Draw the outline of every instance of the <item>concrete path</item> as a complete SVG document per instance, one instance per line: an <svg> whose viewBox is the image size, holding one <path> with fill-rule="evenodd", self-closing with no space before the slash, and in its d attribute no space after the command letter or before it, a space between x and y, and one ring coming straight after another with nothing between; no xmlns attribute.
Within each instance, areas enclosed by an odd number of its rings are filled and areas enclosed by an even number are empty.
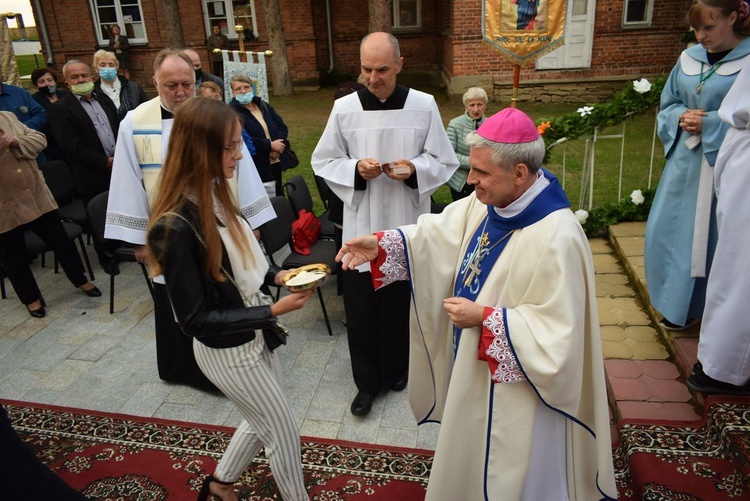
<svg viewBox="0 0 750 501"><path fill-rule="evenodd" d="M152 303L139 267L127 262L116 280L115 314L110 315L107 294L109 279L97 266L96 283L106 296L90 299L72 287L62 274L54 274L51 264L42 269L37 258L32 268L48 303L46 319L31 319L7 283L9 298L0 302L0 398L10 399L207 424L237 426L241 417L224 396L160 381L157 375L153 331ZM591 239L597 274L597 287L605 359L613 421L625 418L690 420L700 418L702 404L685 389L683 376L695 360L698 333L689 331L677 339L657 330L653 311L644 303L643 254L643 224L621 224L612 228L610 239ZM381 394L368 417L353 417L348 408L357 391L352 381L341 298L335 294L335 281L330 281L322 287L334 331L329 337L318 301L312 300L301 310L282 318L292 333L287 346L280 348L286 377L287 392L303 435L389 445L434 449L440 425L430 424L417 427L408 405L406 392ZM96 259L91 246L88 253Z"/></svg>

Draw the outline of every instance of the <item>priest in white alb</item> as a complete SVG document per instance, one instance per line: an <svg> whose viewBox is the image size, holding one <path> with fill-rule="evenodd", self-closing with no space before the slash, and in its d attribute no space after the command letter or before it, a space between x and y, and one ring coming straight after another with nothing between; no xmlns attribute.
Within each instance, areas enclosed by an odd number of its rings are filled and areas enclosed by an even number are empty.
<svg viewBox="0 0 750 501"><path fill-rule="evenodd" d="M116 146L108 202L105 232L106 238L124 241L135 245L135 257L142 263L147 264L146 242L151 203L157 191L162 163L166 156L173 120L173 114L184 101L195 96L195 75L190 58L182 50L164 49L155 57L153 82L158 92L157 97L142 104L127 114L120 125ZM213 390L214 386L201 372L195 361L191 338L183 334L174 318L162 277L154 277L154 304L157 362L160 379ZM254 229L276 217L249 152L244 145L235 178L231 183L240 211Z"/></svg>
<svg viewBox="0 0 750 501"><path fill-rule="evenodd" d="M471 148L468 182L476 188L474 194L449 205L441 215L423 215L416 224L347 240L338 255L345 269L371 262L374 286L386 290L393 281L410 280L413 300L410 323L409 400L418 422L442 422L427 492L427 500L467 500L584 501L616 498L607 399L596 300L593 261L587 239L555 177L541 167L546 148L530 117L511 107L496 114L466 138Z"/></svg>

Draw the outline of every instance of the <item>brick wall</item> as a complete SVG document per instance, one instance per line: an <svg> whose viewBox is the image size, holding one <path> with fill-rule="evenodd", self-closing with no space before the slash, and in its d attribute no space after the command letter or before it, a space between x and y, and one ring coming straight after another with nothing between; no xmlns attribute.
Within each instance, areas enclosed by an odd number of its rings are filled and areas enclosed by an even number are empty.
<svg viewBox="0 0 750 501"><path fill-rule="evenodd" d="M654 7L651 27L635 29L622 29L622 11L624 0L597 0L591 67L586 69L537 71L532 63L521 70L521 83L539 89L545 88L546 82L567 81L572 83L570 96L580 98L576 88L584 81L607 90L606 81L620 82L635 76L651 76L669 72L683 47L678 38L687 25L682 14L687 11L690 0L663 0ZM428 72L442 77L451 92L462 93L469 85L481 85L504 100L504 89L512 80L513 66L480 38L482 0L421 0L422 27L419 31L396 33L401 43L405 72ZM334 76L354 77L359 74L359 42L368 30L367 0L329 0L332 44L329 44L325 0L279 0L287 43L286 47L292 79L296 82L317 82L331 69L330 52L333 56L332 72ZM59 68L68 58L90 60L96 48L96 37L88 0L41 0L56 62ZM141 0L149 44L131 49L132 77L142 85L150 85L151 68L154 55L167 44L161 0ZM206 34L201 0L178 0L186 44L197 49L208 63L208 55L204 48ZM260 0L255 0L259 40L245 44L246 50L267 50L265 18Z"/></svg>

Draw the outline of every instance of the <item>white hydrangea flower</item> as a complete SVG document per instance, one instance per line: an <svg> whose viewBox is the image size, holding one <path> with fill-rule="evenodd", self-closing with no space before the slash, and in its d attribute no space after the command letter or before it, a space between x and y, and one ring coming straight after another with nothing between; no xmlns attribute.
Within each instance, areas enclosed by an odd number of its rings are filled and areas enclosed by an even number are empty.
<svg viewBox="0 0 750 501"><path fill-rule="evenodd" d="M640 80L633 81L634 90L640 94L643 94L650 91L653 85L645 78L641 78Z"/></svg>
<svg viewBox="0 0 750 501"><path fill-rule="evenodd" d="M581 225L585 224L589 216L589 214L586 210L580 209L574 213L578 220Z"/></svg>
<svg viewBox="0 0 750 501"><path fill-rule="evenodd" d="M635 190L631 193L630 198L632 203L636 205L640 205L644 203L645 199L643 195L641 190Z"/></svg>
<svg viewBox="0 0 750 501"><path fill-rule="evenodd" d="M585 106L578 109L577 112L583 117L591 114L594 108L591 106Z"/></svg>

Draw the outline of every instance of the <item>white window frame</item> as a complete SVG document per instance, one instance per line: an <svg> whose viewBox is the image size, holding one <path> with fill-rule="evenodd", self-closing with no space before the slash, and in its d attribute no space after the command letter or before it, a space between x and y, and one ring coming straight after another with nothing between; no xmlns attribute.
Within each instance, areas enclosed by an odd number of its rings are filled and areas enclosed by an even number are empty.
<svg viewBox="0 0 750 501"><path fill-rule="evenodd" d="M401 26L400 22L400 18L398 14L400 10L400 0L392 0L392 28L394 32L399 32L420 30L422 28L421 17L421 0L416 0L416 25Z"/></svg>
<svg viewBox="0 0 750 501"><path fill-rule="evenodd" d="M654 0L646 0L645 19L637 21L630 21L626 20L628 4L631 0L624 0L623 7L623 11L622 24L623 28L639 28L651 26L652 20L653 8Z"/></svg>
<svg viewBox="0 0 750 501"><path fill-rule="evenodd" d="M109 38L102 35L101 30L102 26L108 26L115 23L109 22L102 22L100 19L99 0L89 0L91 10L93 14L98 45L107 45L109 42ZM138 23L142 24L143 33L143 37L128 37L129 44L146 44L148 40L146 29L146 25L143 14L142 0L128 0L132 3L137 3L141 20ZM119 26L123 35L127 35L126 20L122 10L121 0L112 0L116 15L116 22ZM103 6L108 9L111 6ZM131 22L129 24L135 24Z"/></svg>
<svg viewBox="0 0 750 501"><path fill-rule="evenodd" d="M202 5L206 36L212 35L212 30L213 20L209 18L209 12L208 3L219 3L223 4L226 20L227 18L227 29L226 33L222 28L222 33L226 35L231 40L238 40L238 35L234 28L236 24L234 15L233 0L202 0ZM247 0L250 5L252 18L252 24L251 28L254 35L258 37L256 10L255 5L255 0Z"/></svg>

